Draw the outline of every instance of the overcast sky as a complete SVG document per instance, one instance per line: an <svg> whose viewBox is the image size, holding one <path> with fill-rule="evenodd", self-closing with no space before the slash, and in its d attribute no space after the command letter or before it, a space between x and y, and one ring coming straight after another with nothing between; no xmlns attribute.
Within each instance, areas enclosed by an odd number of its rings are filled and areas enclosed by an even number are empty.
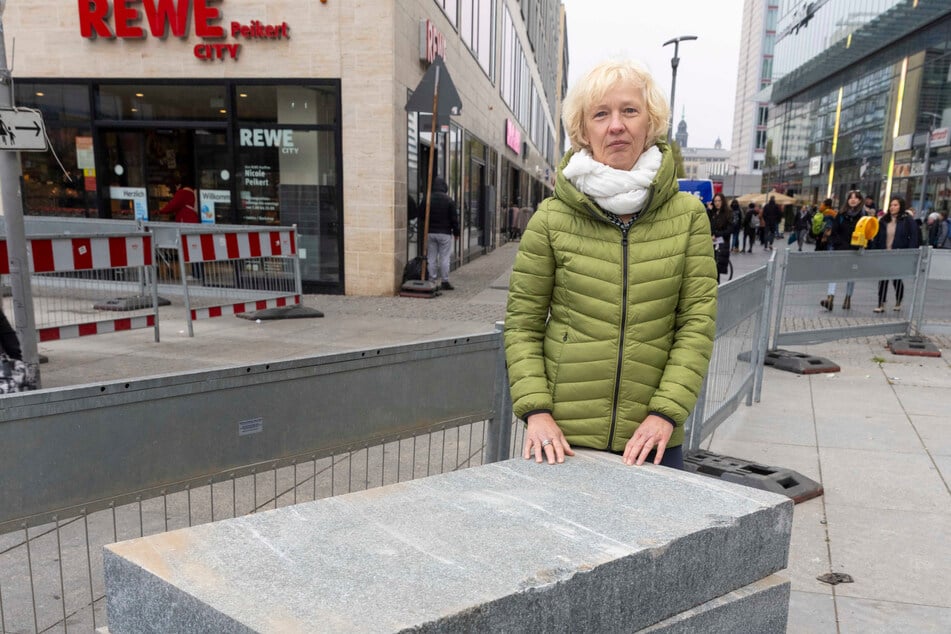
<svg viewBox="0 0 951 634"><path fill-rule="evenodd" d="M678 36L695 35L700 39L680 43L675 102L674 130L683 112L688 126L688 147L712 147L719 136L725 149L729 149L732 141L732 127L743 0L562 0L566 10L569 51L569 85L602 60L612 58L633 58L645 63L669 100L671 84L671 64L675 45L664 47L663 43Z"/></svg>

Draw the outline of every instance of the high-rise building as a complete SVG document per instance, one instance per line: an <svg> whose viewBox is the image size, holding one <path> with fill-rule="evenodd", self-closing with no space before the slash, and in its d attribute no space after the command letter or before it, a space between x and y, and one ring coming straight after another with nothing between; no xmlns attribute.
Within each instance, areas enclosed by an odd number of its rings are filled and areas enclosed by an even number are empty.
<svg viewBox="0 0 951 634"><path fill-rule="evenodd" d="M534 205L551 190L553 172L561 153L557 117L568 74L563 8L559 0L379 0L372 2L289 0L217 0L213 3L184 0L45 0L6 3L3 19L8 59L15 59L15 103L41 111L55 153L21 154L24 211L32 215L154 220L176 186L190 181L199 189L207 223L298 226L304 290L365 295L393 294L400 287L404 262L418 253L420 220L416 211L427 181L429 156L433 157L434 173L445 178L459 209L462 238L456 243L453 260L457 265L496 247L509 204ZM438 118L434 136L429 115L406 111L406 104L437 56L444 60L442 99L450 78L461 100L461 112Z"/></svg>
<svg viewBox="0 0 951 634"><path fill-rule="evenodd" d="M779 8L779 0L744 0L739 60L737 75L732 142L729 161L730 172L744 182L758 187L758 177L762 174L766 153L766 135L769 104L768 97L764 92L770 86L773 72L773 52Z"/></svg>
<svg viewBox="0 0 951 634"><path fill-rule="evenodd" d="M849 190L857 189L872 196L882 208L892 194L899 194L922 215L927 209L946 207L951 197L948 169L951 162L951 3L946 0L799 0L784 3L777 27L775 61L768 126L764 185L816 201L830 197L840 205Z"/></svg>

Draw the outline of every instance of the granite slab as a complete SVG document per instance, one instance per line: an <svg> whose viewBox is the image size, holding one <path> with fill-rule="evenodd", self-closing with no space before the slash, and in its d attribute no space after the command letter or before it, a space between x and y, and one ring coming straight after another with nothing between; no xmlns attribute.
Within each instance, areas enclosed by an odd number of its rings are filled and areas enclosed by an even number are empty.
<svg viewBox="0 0 951 634"><path fill-rule="evenodd" d="M576 457L557 467L517 459L109 545L104 552L109 630L113 633L162 631L217 632L359 632L495 630L548 632L633 630L648 627L765 578L787 566L793 504L786 497L652 465L638 468L625 466L617 455L580 451Z"/></svg>

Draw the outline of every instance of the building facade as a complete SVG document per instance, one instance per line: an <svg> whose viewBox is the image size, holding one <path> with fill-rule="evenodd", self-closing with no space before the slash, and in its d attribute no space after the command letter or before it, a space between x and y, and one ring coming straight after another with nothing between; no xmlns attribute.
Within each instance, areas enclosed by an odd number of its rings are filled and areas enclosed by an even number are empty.
<svg viewBox="0 0 951 634"><path fill-rule="evenodd" d="M767 122L769 105L768 99L763 93L770 86L772 78L774 48L780 0L744 0L739 61L737 75L732 142L728 164L730 173L743 181L750 181L749 175L760 176L765 163ZM748 193L743 190L736 193Z"/></svg>
<svg viewBox="0 0 951 634"><path fill-rule="evenodd" d="M893 194L901 195L920 215L933 208L946 207L951 198L949 128L951 124L951 4L945 0L829 0L817 2L783 2L778 26L764 177L765 186L816 201L831 197L840 205L849 190L858 189L873 196L881 208Z"/></svg>
<svg viewBox="0 0 951 634"><path fill-rule="evenodd" d="M229 0L88 0L34 0L9 4L2 17L9 60L16 40L14 103L41 111L54 152L21 154L24 213L34 215L165 220L158 212L179 185L190 184L198 189L203 222L254 225L298 225L304 291L373 295L393 294L400 286L404 263L419 251L420 211L432 152L434 173L446 179L459 209L462 239L457 242L454 263L464 262L498 246L508 204L535 205L548 191L560 151L556 118L567 77L562 6L557 0L389 0L369 1ZM460 112L438 119L434 139L428 112L406 112L407 102L438 55L463 105Z"/></svg>

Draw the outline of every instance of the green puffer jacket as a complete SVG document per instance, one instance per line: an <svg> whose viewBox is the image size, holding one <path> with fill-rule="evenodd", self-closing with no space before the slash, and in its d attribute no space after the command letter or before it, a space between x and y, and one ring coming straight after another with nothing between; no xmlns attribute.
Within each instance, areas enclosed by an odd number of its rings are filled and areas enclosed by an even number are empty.
<svg viewBox="0 0 951 634"><path fill-rule="evenodd" d="M709 222L702 203L695 196L679 192L670 148L662 141L663 162L652 184L648 203L625 237L597 205L573 186L561 173L572 153L567 154L559 168L554 197L543 200L524 232L510 281L504 337L514 413L521 418L535 411L550 411L571 445L621 452L641 422L653 412L676 424L668 446L683 444L685 420L695 405L709 361L715 329L717 281Z"/></svg>

